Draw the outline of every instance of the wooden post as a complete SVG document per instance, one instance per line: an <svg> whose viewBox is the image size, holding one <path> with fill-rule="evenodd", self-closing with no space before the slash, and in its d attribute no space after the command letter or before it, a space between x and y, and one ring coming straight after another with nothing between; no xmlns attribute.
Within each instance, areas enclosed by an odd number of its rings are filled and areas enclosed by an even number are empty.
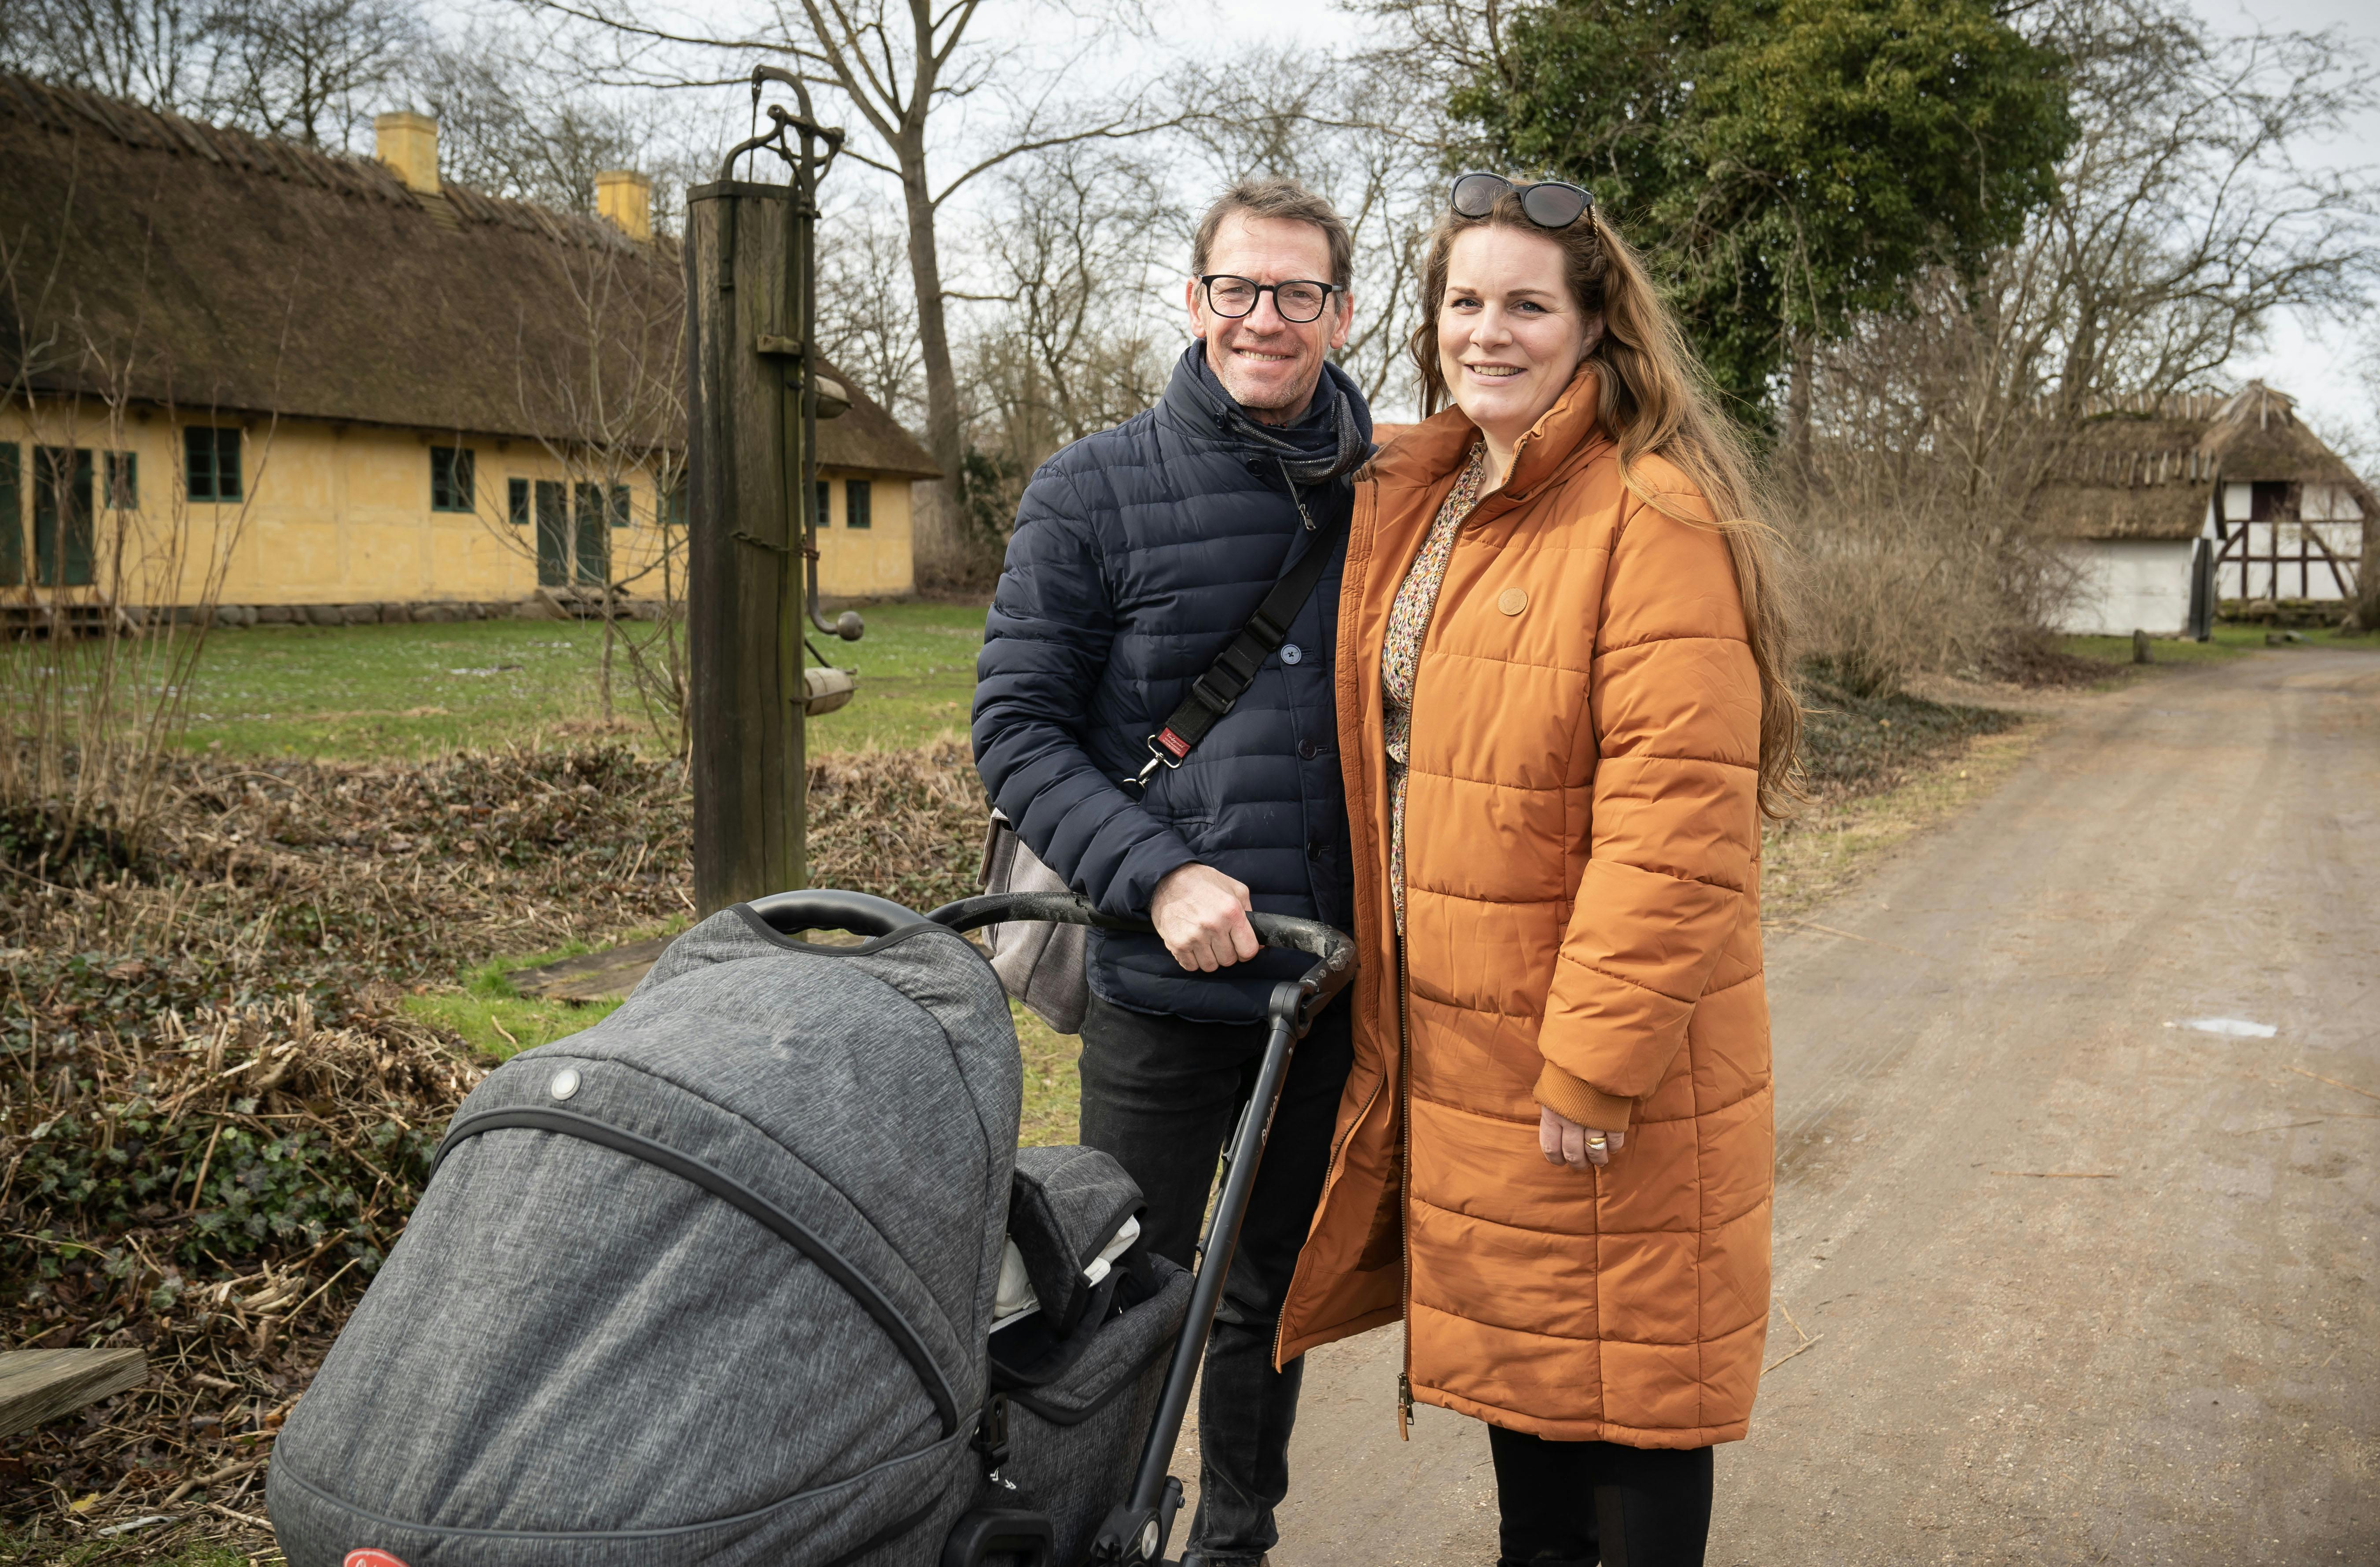
<svg viewBox="0 0 2380 1567"><path fill-rule="evenodd" d="M799 324L781 319L784 294L808 283L787 249L789 188L723 179L689 190L684 249L688 322L688 621L696 902L701 913L806 883L802 822L806 774L798 690L798 625L787 625L786 607L799 604L800 531L786 481L788 434L798 440L799 424L787 420L784 365L760 351L760 338L790 336ZM796 683L787 687L789 652Z"/></svg>
<svg viewBox="0 0 2380 1567"><path fill-rule="evenodd" d="M841 147L842 132L815 123L805 85L793 73L766 65L751 73L755 120L766 81L792 88L802 104L798 116L771 104L768 129L730 151L717 182L690 188L684 246L688 347L688 624L696 901L700 913L807 884L804 636L810 626L853 640L863 633L859 617L847 612L831 627L816 612L815 424L822 410L814 330L816 183ZM792 170L784 186L735 179L737 159L766 151Z"/></svg>

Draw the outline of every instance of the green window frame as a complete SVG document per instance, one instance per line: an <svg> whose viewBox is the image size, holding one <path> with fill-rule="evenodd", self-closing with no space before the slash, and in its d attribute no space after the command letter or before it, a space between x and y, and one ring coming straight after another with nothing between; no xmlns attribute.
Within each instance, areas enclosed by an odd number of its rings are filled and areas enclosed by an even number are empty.
<svg viewBox="0 0 2380 1567"><path fill-rule="evenodd" d="M831 500L832 485L830 480L819 480L815 486L816 525L820 529L831 527Z"/></svg>
<svg viewBox="0 0 2380 1567"><path fill-rule="evenodd" d="M434 512L468 513L475 511L475 454L468 448L431 445L430 449L431 508Z"/></svg>
<svg viewBox="0 0 2380 1567"><path fill-rule="evenodd" d="M844 483L845 496L845 527L854 529L867 529L872 526L872 486L870 481L862 480L846 480Z"/></svg>
<svg viewBox="0 0 2380 1567"><path fill-rule="evenodd" d="M528 527L532 520L530 480L521 478L510 478L507 486L507 516L510 523L517 527Z"/></svg>
<svg viewBox="0 0 2380 1567"><path fill-rule="evenodd" d="M0 586L16 587L25 584L25 566L22 448L18 443L0 443Z"/></svg>
<svg viewBox="0 0 2380 1567"><path fill-rule="evenodd" d="M35 447L33 501L35 573L37 584L45 587L88 587L95 581L95 535L92 505L94 467L90 448Z"/></svg>
<svg viewBox="0 0 2380 1567"><path fill-rule="evenodd" d="M609 525L615 529L629 528L633 522L632 502L630 485L616 484L609 488Z"/></svg>
<svg viewBox="0 0 2380 1567"><path fill-rule="evenodd" d="M108 510L139 510L138 453L111 451L104 454L103 473L104 505Z"/></svg>
<svg viewBox="0 0 2380 1567"><path fill-rule="evenodd" d="M682 476L665 490L661 492L659 504L662 525L668 528L685 528L689 520L689 488L686 480Z"/></svg>
<svg viewBox="0 0 2380 1567"><path fill-rule="evenodd" d="M193 426L184 427L185 470L188 497L192 503L238 503L244 498L241 466L241 430L237 427Z"/></svg>

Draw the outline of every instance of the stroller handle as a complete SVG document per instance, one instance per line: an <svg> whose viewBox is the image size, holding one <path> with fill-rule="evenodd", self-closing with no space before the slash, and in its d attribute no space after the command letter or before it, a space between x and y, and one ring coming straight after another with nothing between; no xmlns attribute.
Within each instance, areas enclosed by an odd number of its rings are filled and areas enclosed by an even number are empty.
<svg viewBox="0 0 2380 1567"><path fill-rule="evenodd" d="M1094 929L1152 934L1155 927L1145 917L1106 914L1078 894L1051 893L991 893L959 900L930 911L924 918L960 932L996 923L1038 921L1084 925ZM1301 951L1320 960L1318 967L1331 975L1352 975L1356 960L1354 940L1327 924L1297 917L1251 912L1248 918L1261 944Z"/></svg>
<svg viewBox="0 0 2380 1567"><path fill-rule="evenodd" d="M1105 913L1081 895L1062 893L993 893L960 899L920 915L901 905L870 894L826 888L783 892L750 901L749 907L773 929L787 933L808 929L840 929L874 939L929 921L959 933L1006 921L1066 923L1121 932L1151 933L1155 927L1146 918ZM1301 951L1318 960L1295 984L1305 1003L1300 1026L1354 977L1357 946L1349 936L1322 922L1251 911L1248 921L1262 945Z"/></svg>

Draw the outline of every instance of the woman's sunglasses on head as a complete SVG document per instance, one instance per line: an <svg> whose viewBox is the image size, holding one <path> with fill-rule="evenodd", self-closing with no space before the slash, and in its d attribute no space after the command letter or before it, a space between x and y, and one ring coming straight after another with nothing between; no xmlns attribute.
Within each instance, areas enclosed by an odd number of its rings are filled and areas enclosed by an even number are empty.
<svg viewBox="0 0 2380 1567"><path fill-rule="evenodd" d="M1460 175L1451 185L1451 202L1455 213L1473 219L1488 217L1505 191L1518 191L1523 214L1539 227L1556 231L1575 224L1593 205L1593 198L1586 189L1565 182L1544 182L1523 185L1493 173L1475 172Z"/></svg>

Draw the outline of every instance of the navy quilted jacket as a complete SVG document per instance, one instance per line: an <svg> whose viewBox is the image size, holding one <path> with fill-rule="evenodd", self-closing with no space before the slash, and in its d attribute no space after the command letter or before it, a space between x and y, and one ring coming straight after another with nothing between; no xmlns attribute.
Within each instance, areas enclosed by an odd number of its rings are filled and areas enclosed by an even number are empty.
<svg viewBox="0 0 2380 1567"><path fill-rule="evenodd" d="M1183 864L1202 861L1247 884L1257 910L1325 920L1346 929L1352 918L1351 856L1333 723L1333 656L1341 563L1334 559L1277 652L1230 712L1177 769L1160 769L1144 792L1124 784L1148 762L1147 740L1238 632L1297 552L1325 546L1342 558L1353 492L1346 476L1296 492L1316 527L1305 528L1281 468L1203 366L1194 341L1156 408L1065 448L1039 469L1026 492L987 626L971 726L978 766L991 797L1042 861L1108 911L1146 915L1158 881ZM1301 973L1308 959L1274 951L1209 976L1183 970L1155 938L1092 933L1089 983L1099 997L1124 1008L1216 1022L1260 1021L1272 985ZM1355 415L1366 452L1371 423L1359 392L1336 366L1325 366Z"/></svg>

